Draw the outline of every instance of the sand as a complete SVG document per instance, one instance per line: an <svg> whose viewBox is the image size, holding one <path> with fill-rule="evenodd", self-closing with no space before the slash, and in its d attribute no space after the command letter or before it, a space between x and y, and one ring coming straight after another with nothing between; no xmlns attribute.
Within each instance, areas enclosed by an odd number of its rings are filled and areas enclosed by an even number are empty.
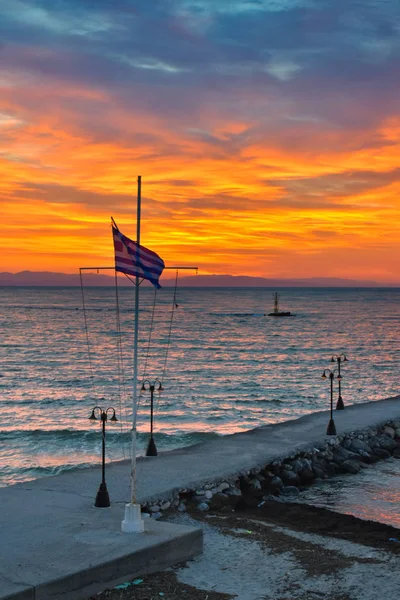
<svg viewBox="0 0 400 600"><path fill-rule="evenodd" d="M167 520L188 524L201 524L204 532L204 553L195 559L162 573L143 577L142 581L123 590L108 590L97 596L95 600L177 600L184 597L193 600L226 600L231 597L240 600L369 600L398 600L400 584L400 530L391 527L318 508L296 504L268 502L260 509L240 511L224 510L211 513L172 514ZM398 543L389 539L399 539Z"/></svg>

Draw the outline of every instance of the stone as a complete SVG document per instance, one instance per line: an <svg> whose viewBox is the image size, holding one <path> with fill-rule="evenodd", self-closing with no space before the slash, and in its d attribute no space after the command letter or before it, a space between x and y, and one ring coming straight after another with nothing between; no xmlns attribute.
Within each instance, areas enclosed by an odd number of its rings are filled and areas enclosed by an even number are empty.
<svg viewBox="0 0 400 600"><path fill-rule="evenodd" d="M151 518L155 519L159 519L162 515L162 513L158 511L159 512L152 512L151 517Z"/></svg>
<svg viewBox="0 0 400 600"><path fill-rule="evenodd" d="M395 429L389 426L385 426L383 430L383 434L388 436L393 439L395 436Z"/></svg>
<svg viewBox="0 0 400 600"><path fill-rule="evenodd" d="M250 488L256 491L261 490L262 488L261 483L258 479L254 478L249 481Z"/></svg>
<svg viewBox="0 0 400 600"><path fill-rule="evenodd" d="M385 459L390 457L391 453L383 448L376 447L372 449L371 457L373 460L373 462L377 462L377 460Z"/></svg>
<svg viewBox="0 0 400 600"><path fill-rule="evenodd" d="M298 459L299 460L296 460L291 463L292 469L295 473L299 473L303 468L302 461Z"/></svg>
<svg viewBox="0 0 400 600"><path fill-rule="evenodd" d="M158 505L154 505L150 507L150 511L153 513L161 512L160 511L160 506Z"/></svg>
<svg viewBox="0 0 400 600"><path fill-rule="evenodd" d="M216 491L217 493L222 492L229 488L230 488L230 484L226 482L223 482L217 486Z"/></svg>
<svg viewBox="0 0 400 600"><path fill-rule="evenodd" d="M290 486L295 486L300 483L300 480L299 475L294 472L295 471L290 471L285 469L280 473L280 477L284 484Z"/></svg>
<svg viewBox="0 0 400 600"><path fill-rule="evenodd" d="M354 457L354 453L347 450L341 447L337 447L339 448L336 448L332 459L334 463L339 464Z"/></svg>
<svg viewBox="0 0 400 600"><path fill-rule="evenodd" d="M400 427L399 427L397 428L396 428L395 432L395 436L396 438L400 438Z"/></svg>
<svg viewBox="0 0 400 600"><path fill-rule="evenodd" d="M197 509L202 512L205 512L209 510L209 505L205 502L201 502L201 503L197 505Z"/></svg>
<svg viewBox="0 0 400 600"><path fill-rule="evenodd" d="M177 508L178 511L181 512L186 512L186 505L184 503L180 503Z"/></svg>
<svg viewBox="0 0 400 600"><path fill-rule="evenodd" d="M380 447L390 452L394 450L397 446L397 442L392 438L384 435L385 436L381 436L378 438L380 445Z"/></svg>
<svg viewBox="0 0 400 600"><path fill-rule="evenodd" d="M213 496L212 491L210 490L206 490L205 494L205 498L207 499L211 499Z"/></svg>
<svg viewBox="0 0 400 600"><path fill-rule="evenodd" d="M326 479L327 477L327 475L323 469L317 466L313 466L313 471L316 478L321 479Z"/></svg>
<svg viewBox="0 0 400 600"><path fill-rule="evenodd" d="M284 486L282 479L278 476L274 476L276 477L273 477L269 485L269 492L272 494L279 494L280 489Z"/></svg>
<svg viewBox="0 0 400 600"><path fill-rule="evenodd" d="M371 450L370 446L369 446L363 441L356 438L351 441L349 448L350 451L358 453L360 451L366 452L370 452Z"/></svg>
<svg viewBox="0 0 400 600"><path fill-rule="evenodd" d="M339 473L339 471L340 469L338 464L334 462L330 462L327 464L326 471L327 475L330 476L334 476Z"/></svg>
<svg viewBox="0 0 400 600"><path fill-rule="evenodd" d="M310 469L305 469L299 473L300 483L303 485L308 485L312 483L314 479L314 474L312 470Z"/></svg>
<svg viewBox="0 0 400 600"><path fill-rule="evenodd" d="M225 494L228 496L240 496L242 495L240 489L236 488L231 488L228 490L226 490Z"/></svg>
<svg viewBox="0 0 400 600"><path fill-rule="evenodd" d="M354 460L348 460L343 462L340 466L342 472L345 472L354 474L358 473L361 469L361 464Z"/></svg>
<svg viewBox="0 0 400 600"><path fill-rule="evenodd" d="M162 511L168 510L170 508L171 504L168 500L167 502L166 502L160 505L162 506L160 507Z"/></svg>

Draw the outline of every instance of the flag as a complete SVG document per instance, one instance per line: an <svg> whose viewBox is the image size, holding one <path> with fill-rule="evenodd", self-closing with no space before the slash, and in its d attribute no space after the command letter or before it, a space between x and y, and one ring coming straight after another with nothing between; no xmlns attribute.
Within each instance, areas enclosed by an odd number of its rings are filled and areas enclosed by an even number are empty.
<svg viewBox="0 0 400 600"><path fill-rule="evenodd" d="M156 253L133 241L121 233L113 223L112 227L115 253L115 270L132 276L136 276L150 281L157 289L161 288L158 280L164 268L164 262Z"/></svg>

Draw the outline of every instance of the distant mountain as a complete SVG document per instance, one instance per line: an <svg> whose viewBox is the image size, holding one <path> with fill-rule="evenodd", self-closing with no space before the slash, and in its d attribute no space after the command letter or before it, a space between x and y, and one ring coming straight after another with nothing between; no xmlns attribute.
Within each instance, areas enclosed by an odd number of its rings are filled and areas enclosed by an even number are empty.
<svg viewBox="0 0 400 600"><path fill-rule="evenodd" d="M399 284L383 284L371 281L327 277L286 279L225 275L194 275L179 277L179 285L193 287L269 287L273 288L294 287L399 287ZM80 279L79 274L70 274L46 272L23 271L15 274L6 272L0 273L0 286L80 286ZM114 286L114 277L100 273L85 272L83 278L85 286ZM174 286L175 279L162 278L161 283L165 286ZM133 285L128 279L119 276L119 284L124 285ZM145 282L146 285L151 285Z"/></svg>

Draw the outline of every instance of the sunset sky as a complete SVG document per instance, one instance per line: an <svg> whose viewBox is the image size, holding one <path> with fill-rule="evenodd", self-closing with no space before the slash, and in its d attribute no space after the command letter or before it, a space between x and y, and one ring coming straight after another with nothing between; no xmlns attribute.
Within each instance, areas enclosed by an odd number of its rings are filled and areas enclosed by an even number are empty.
<svg viewBox="0 0 400 600"><path fill-rule="evenodd" d="M75 274L80 266L113 264L110 214L127 237L136 237L136 176L142 175L142 243L162 256L166 264L198 265L201 274L209 273L274 277L342 277L400 283L400 0L0 0L0 191L2 222L0 271L45 270Z"/></svg>

